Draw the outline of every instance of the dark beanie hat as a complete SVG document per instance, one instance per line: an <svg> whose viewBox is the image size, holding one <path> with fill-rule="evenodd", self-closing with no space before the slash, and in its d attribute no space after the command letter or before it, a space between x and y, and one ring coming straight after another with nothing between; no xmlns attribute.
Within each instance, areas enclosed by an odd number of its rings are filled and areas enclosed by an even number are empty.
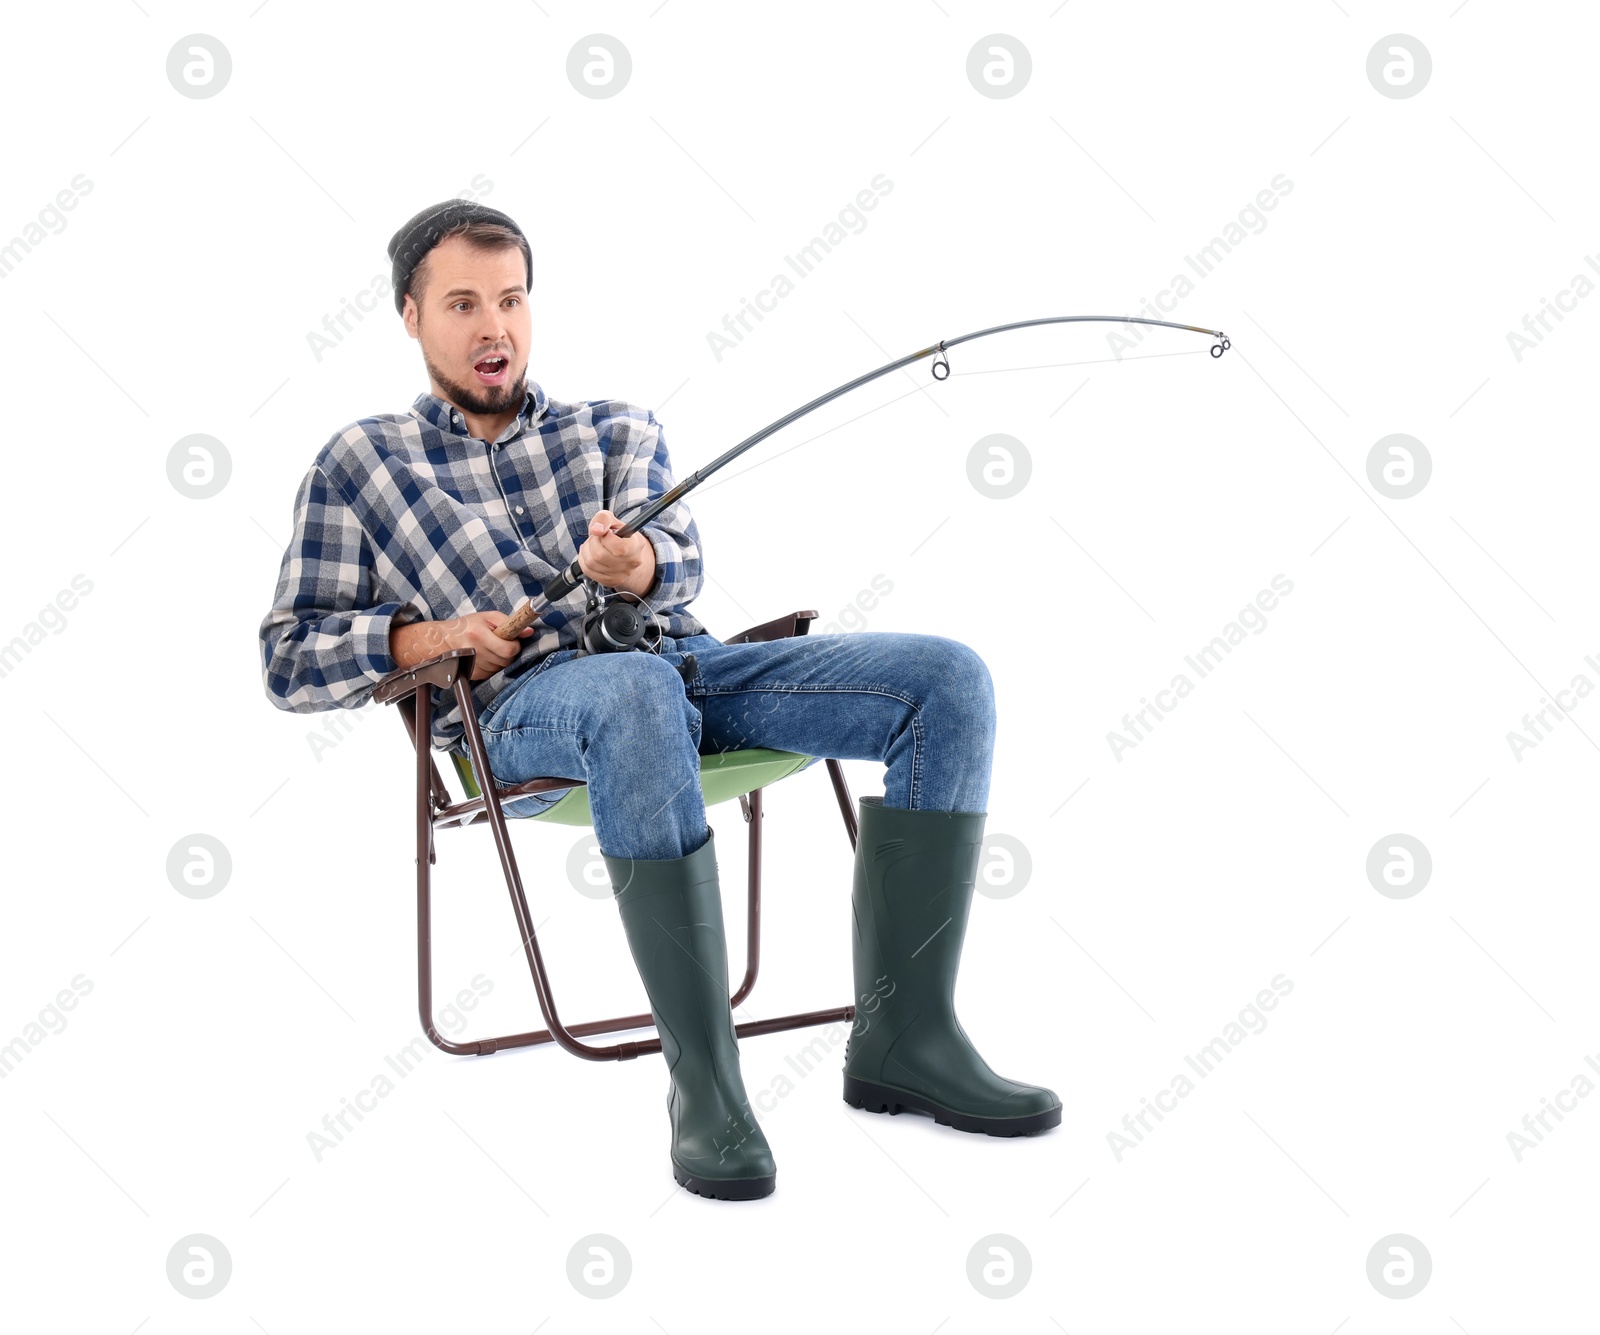
<svg viewBox="0 0 1600 1335"><path fill-rule="evenodd" d="M403 313L405 297L413 272L422 259L438 242L442 233L464 222L485 222L498 224L525 238L521 230L509 216L493 208L461 199L452 199L425 208L416 214L397 231L388 243L387 252L393 263L392 278L394 299L397 311ZM531 292L531 257L525 255L528 286Z"/></svg>

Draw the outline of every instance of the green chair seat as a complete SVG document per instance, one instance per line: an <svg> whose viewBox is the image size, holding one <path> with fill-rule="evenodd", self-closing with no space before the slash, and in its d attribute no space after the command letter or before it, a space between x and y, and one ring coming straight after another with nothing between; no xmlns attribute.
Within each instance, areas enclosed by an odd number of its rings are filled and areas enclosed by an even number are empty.
<svg viewBox="0 0 1600 1335"><path fill-rule="evenodd" d="M700 757L700 776L704 805L709 807L775 783L797 772L813 762L814 757L786 751L764 748L747 748ZM584 827L592 827L593 821L586 784L568 791L550 807L541 812L517 818ZM451 749L450 754L469 800L483 795L475 780L469 758Z"/></svg>

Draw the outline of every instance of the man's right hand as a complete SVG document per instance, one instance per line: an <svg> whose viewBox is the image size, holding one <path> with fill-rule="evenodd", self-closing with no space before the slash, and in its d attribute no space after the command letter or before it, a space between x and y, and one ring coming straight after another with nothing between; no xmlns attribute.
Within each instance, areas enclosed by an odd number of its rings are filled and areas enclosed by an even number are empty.
<svg viewBox="0 0 1600 1335"><path fill-rule="evenodd" d="M495 628L510 619L508 614L489 609L442 621L419 621L391 629L391 656L400 668L412 667L450 649L471 648L475 653L471 682L482 681L502 670L519 656L522 641L534 633L535 626L526 626L517 638L506 640L494 634Z"/></svg>

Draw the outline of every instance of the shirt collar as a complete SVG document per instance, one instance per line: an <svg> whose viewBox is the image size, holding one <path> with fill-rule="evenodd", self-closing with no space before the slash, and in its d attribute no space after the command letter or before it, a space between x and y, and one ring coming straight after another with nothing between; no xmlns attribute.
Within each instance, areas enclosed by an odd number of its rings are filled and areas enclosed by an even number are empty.
<svg viewBox="0 0 1600 1335"><path fill-rule="evenodd" d="M430 392L418 394L412 406L413 414L447 433L466 438L470 436L463 414L451 404ZM526 382L524 399L518 411L518 418L508 425L500 440L509 439L539 421L548 409L548 397L540 384L530 378Z"/></svg>

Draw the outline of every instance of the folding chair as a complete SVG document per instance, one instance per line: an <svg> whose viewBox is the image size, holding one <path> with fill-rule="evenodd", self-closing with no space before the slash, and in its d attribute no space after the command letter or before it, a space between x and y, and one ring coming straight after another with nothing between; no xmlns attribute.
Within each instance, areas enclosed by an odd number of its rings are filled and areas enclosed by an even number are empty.
<svg viewBox="0 0 1600 1335"><path fill-rule="evenodd" d="M589 827L593 822L585 783L565 777L538 778L502 787L491 772L470 689L474 650L456 649L382 678L372 695L380 703L398 703L416 756L418 967L419 1014L425 1034L438 1048L455 1055L488 1055L502 1049L553 1042L577 1056L593 1060L627 1060L662 1050L660 1037L595 1046L579 1041L583 1036L654 1027L650 1012L567 1025L559 1019L518 870L502 803L516 797L565 788L572 790L544 811L514 818ZM492 829L546 1029L458 1043L445 1038L434 1028L432 1009L430 885L435 829L465 827L486 822ZM752 992L759 968L762 790L805 767L814 757L766 748L746 748L701 758L701 783L706 807L738 797L749 832L747 943L747 969L729 1005L736 1009ZM433 687L451 691L461 709L470 758L451 752L466 798L458 802L446 787L433 760L430 732ZM851 1005L735 1024L739 1038L853 1019L856 1009ZM724 643L761 642L805 634L818 612L798 611L742 632ZM828 757L826 763L852 849L858 836L851 796L838 761Z"/></svg>

